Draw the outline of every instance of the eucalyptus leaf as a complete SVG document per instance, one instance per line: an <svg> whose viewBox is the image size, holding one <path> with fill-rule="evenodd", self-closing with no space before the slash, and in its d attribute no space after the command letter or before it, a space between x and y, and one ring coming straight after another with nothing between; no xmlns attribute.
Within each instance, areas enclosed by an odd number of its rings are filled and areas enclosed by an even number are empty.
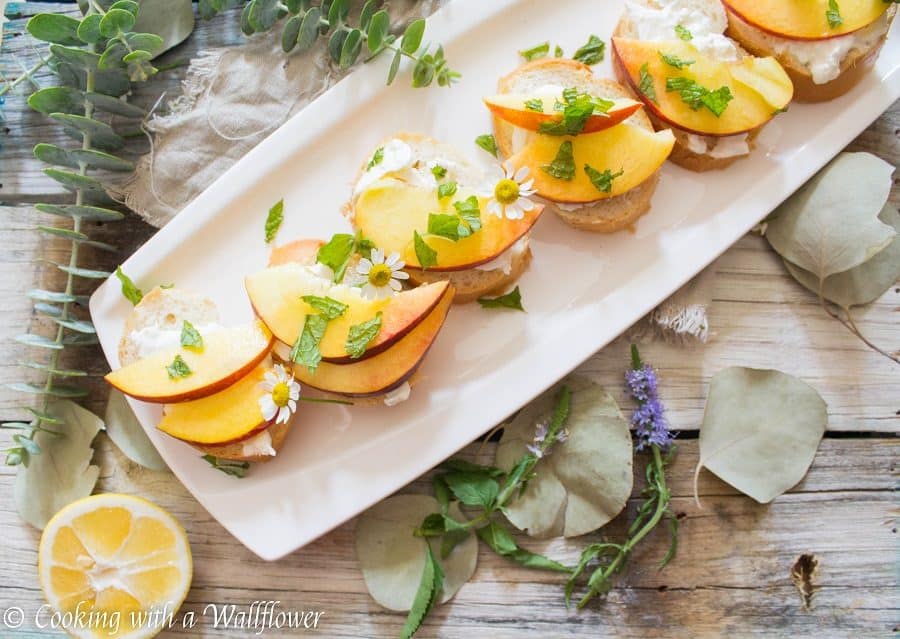
<svg viewBox="0 0 900 639"><path fill-rule="evenodd" d="M374 54L382 48L385 36L389 33L390 25L390 19L387 11L382 9L375 13L372 17L367 30L367 44L370 54Z"/></svg>
<svg viewBox="0 0 900 639"><path fill-rule="evenodd" d="M340 56L340 64L341 68L346 69L350 67L356 60L360 53L362 45L362 32L357 29L353 29L348 35L343 44Z"/></svg>
<svg viewBox="0 0 900 639"><path fill-rule="evenodd" d="M822 288L822 293L825 298L846 309L859 305L867 304L878 298L894 285L900 277L900 213L888 202L878 216L881 221L893 227L897 234L887 247L862 264L849 270L831 275L825 279ZM785 260L784 264L791 275L801 284L815 294L819 294L819 281L817 277Z"/></svg>
<svg viewBox="0 0 900 639"><path fill-rule="evenodd" d="M70 156L67 150L52 144L40 143L33 148L33 153L36 158L44 163L73 168L78 168L78 162Z"/></svg>
<svg viewBox="0 0 900 639"><path fill-rule="evenodd" d="M55 215L94 221L116 221L124 218L124 214L118 211L99 207L83 205L57 205L42 203L37 203L34 208L42 212Z"/></svg>
<svg viewBox="0 0 900 639"><path fill-rule="evenodd" d="M63 346L57 342L41 335L25 334L14 337L15 341L25 345L54 350L62 350Z"/></svg>
<svg viewBox="0 0 900 639"><path fill-rule="evenodd" d="M88 44L95 44L100 42L103 38L100 32L100 23L103 16L97 13L93 13L86 16L81 20L77 30L77 34L79 39Z"/></svg>
<svg viewBox="0 0 900 639"><path fill-rule="evenodd" d="M318 7L313 7L304 16L297 39L297 46L300 51L308 50L315 42L319 35L318 27L321 16L321 9Z"/></svg>
<svg viewBox="0 0 900 639"><path fill-rule="evenodd" d="M57 267L64 272L80 277L88 279L106 279L112 274L105 271L89 269L78 267L71 267L67 265L57 264Z"/></svg>
<svg viewBox="0 0 900 639"><path fill-rule="evenodd" d="M611 395L593 381L583 376L570 376L560 383L570 386L572 394L566 429L569 433L566 441L555 444L548 455L538 461L524 491L503 510L511 523L533 537L578 536L592 531L606 524L623 509L631 493L633 481L633 450L629 426ZM495 465L509 472L527 451L526 446L532 443L537 425L549 419L553 411L556 390L554 387L520 411L504 430L496 452Z"/></svg>
<svg viewBox="0 0 900 639"><path fill-rule="evenodd" d="M426 24L425 20L420 18L409 24L403 34L400 45L401 50L408 54L413 54L419 49L424 35Z"/></svg>
<svg viewBox="0 0 900 639"><path fill-rule="evenodd" d="M429 543L445 575L441 603L448 601L473 574L477 563L478 542L473 534L455 547L447 558L440 558L440 538L432 538L428 540L412 535L427 515L439 512L440 506L435 499L426 495L396 495L377 504L360 516L356 526L356 551L368 592L379 604L391 610L406 611L411 607L421 579L426 555L424 543ZM464 521L457 505L452 504L448 513L458 521Z"/></svg>
<svg viewBox="0 0 900 639"><path fill-rule="evenodd" d="M101 56L85 49L69 47L52 44L50 48L51 53L62 62L69 65L73 68L81 71L97 69Z"/></svg>
<svg viewBox="0 0 900 639"><path fill-rule="evenodd" d="M81 162L90 167L111 171L130 171L134 169L134 165L131 161L120 158L104 152L91 149L74 149L68 152L69 157L77 162Z"/></svg>
<svg viewBox="0 0 900 639"><path fill-rule="evenodd" d="M761 503L766 503L793 487L803 478L812 462L827 425L827 406L818 393L802 380L779 371L732 367L719 371L711 380L704 417L700 431L700 459L695 471L695 498L697 477L704 466L724 481Z"/></svg>
<svg viewBox="0 0 900 639"><path fill-rule="evenodd" d="M108 11L115 9L119 9L127 11L133 15L137 16L141 6L133 0L118 0L110 5L107 10Z"/></svg>
<svg viewBox="0 0 900 639"><path fill-rule="evenodd" d="M252 0L249 5L250 9L248 15L248 20L254 31L259 32L267 31L272 28L279 18L278 0Z"/></svg>
<svg viewBox="0 0 900 639"><path fill-rule="evenodd" d="M91 135L91 145L98 149L106 151L114 151L124 147L124 139L115 132L108 124L82 116L60 113L54 113L49 116L62 124L67 134L79 140L85 133Z"/></svg>
<svg viewBox="0 0 900 639"><path fill-rule="evenodd" d="M75 114L84 114L84 95L80 90L70 87L59 86L43 88L31 94L28 99L28 105L34 110L44 114L58 113Z"/></svg>
<svg viewBox="0 0 900 639"><path fill-rule="evenodd" d="M140 8L135 26L135 31L154 34L162 38L162 45L157 49L151 49L144 47L137 47L149 51L156 56L176 46L186 40L195 28L195 19L191 0L140 0Z"/></svg>
<svg viewBox="0 0 900 639"><path fill-rule="evenodd" d="M35 440L42 452L32 457L28 466L19 469L14 488L14 499L20 515L26 522L41 530L53 515L66 505L91 494L99 474L99 467L90 464L94 452L91 445L98 432L104 427L101 419L71 401L53 401L48 408L49 413L63 422L63 436L54 436L42 432L36 433Z"/></svg>
<svg viewBox="0 0 900 639"><path fill-rule="evenodd" d="M108 38L112 38L124 33L129 32L133 29L136 20L134 14L127 10L115 8L110 8L103 17L99 25L100 34Z"/></svg>
<svg viewBox="0 0 900 639"><path fill-rule="evenodd" d="M45 42L67 45L79 45L81 41L77 34L79 20L67 15L47 12L42 12L30 18L26 24L26 30L34 37Z"/></svg>
<svg viewBox="0 0 900 639"><path fill-rule="evenodd" d="M341 53L344 43L348 36L348 32L342 30L338 30L333 32L328 41L327 49L332 59L335 63L340 63L341 57Z"/></svg>
<svg viewBox="0 0 900 639"><path fill-rule="evenodd" d="M46 175L60 184L68 190L75 191L79 189L102 192L104 190L102 184L97 180L91 177L65 170L48 168L43 170Z"/></svg>
<svg viewBox="0 0 900 639"><path fill-rule="evenodd" d="M378 9L379 0L367 0L360 12L359 23L360 27L363 31L367 30L372 18Z"/></svg>
<svg viewBox="0 0 900 639"><path fill-rule="evenodd" d="M120 68L124 66L124 58L128 51L123 43L116 41L106 48L98 61L98 68L102 70L110 70Z"/></svg>
<svg viewBox="0 0 900 639"><path fill-rule="evenodd" d="M134 33L128 33L125 38L131 48L137 50L143 50L155 55L161 52L165 42L161 36L148 32L136 32Z"/></svg>
<svg viewBox="0 0 900 639"><path fill-rule="evenodd" d="M30 298L36 300L52 303L70 303L75 301L76 297L70 294L54 292L41 289L31 289L25 294Z"/></svg>
<svg viewBox="0 0 900 639"><path fill-rule="evenodd" d="M303 17L299 15L294 15L286 21L282 33L281 44L284 52L290 52L297 44L297 39L299 35L303 19Z"/></svg>
<svg viewBox="0 0 900 639"><path fill-rule="evenodd" d="M250 21L250 13L253 8L254 2L252 1L245 4L240 16L240 27L243 34L248 36L254 34L254 28Z"/></svg>
<svg viewBox="0 0 900 639"><path fill-rule="evenodd" d="M833 274L844 272L865 262L889 245L896 234L893 228L879 221L878 216L887 201L892 184L891 177L894 167L869 153L842 153L776 209L766 231L766 238L775 251L785 259L822 280Z"/></svg>
<svg viewBox="0 0 900 639"><path fill-rule="evenodd" d="M158 471L168 471L168 467L152 443L121 392L115 389L111 389L105 414L105 422L107 434L125 456L144 467Z"/></svg>
<svg viewBox="0 0 900 639"><path fill-rule="evenodd" d="M147 115L145 110L115 97L97 93L86 93L83 97L97 108L106 112L130 118L142 118Z"/></svg>

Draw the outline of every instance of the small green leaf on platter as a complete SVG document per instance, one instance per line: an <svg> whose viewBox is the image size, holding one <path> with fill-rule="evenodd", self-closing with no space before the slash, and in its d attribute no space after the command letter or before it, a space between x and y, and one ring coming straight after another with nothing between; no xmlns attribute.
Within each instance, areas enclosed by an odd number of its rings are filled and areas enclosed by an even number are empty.
<svg viewBox="0 0 900 639"><path fill-rule="evenodd" d="M283 213L284 205L283 197L269 209L265 223L265 242L268 244L274 239L284 219Z"/></svg>
<svg viewBox="0 0 900 639"><path fill-rule="evenodd" d="M696 499L699 471L705 467L727 483L761 503L768 503L797 484L804 476L812 462L827 425L827 406L819 394L802 380L776 370L763 370L731 366L719 372L711 380L700 436L700 458L695 470L694 489Z"/></svg>
<svg viewBox="0 0 900 639"><path fill-rule="evenodd" d="M595 65L603 61L605 54L605 42L596 35L592 34L586 43L579 48L573 56L573 59L588 65Z"/></svg>
<svg viewBox="0 0 900 639"><path fill-rule="evenodd" d="M121 392L113 388L110 392L105 415L105 425L107 434L125 456L142 466L157 471L167 471L168 467L152 443Z"/></svg>
<svg viewBox="0 0 900 639"><path fill-rule="evenodd" d="M566 428L568 435L567 440L555 443L549 453L538 461L524 491L507 505L503 512L512 524L534 537L579 536L600 528L614 518L625 506L632 489L632 443L628 423L611 395L588 377L572 375L562 382L572 390ZM522 409L505 428L496 452L495 465L509 472L527 451L535 436L537 425L548 421L554 408L556 389L551 389Z"/></svg>
<svg viewBox="0 0 900 639"><path fill-rule="evenodd" d="M382 319L382 312L379 310L374 318L351 326L349 330L345 346L345 350L352 359L358 359L364 354L368 346L377 336L381 329Z"/></svg>
<svg viewBox="0 0 900 639"><path fill-rule="evenodd" d="M476 137L475 142L477 146L478 146L496 158L499 152L495 137L491 134L484 134Z"/></svg>
<svg viewBox="0 0 900 639"><path fill-rule="evenodd" d="M505 308L525 312L522 302L518 284L513 290L503 295L493 298L481 297L476 300L482 308L489 309L500 309Z"/></svg>
<svg viewBox="0 0 900 639"><path fill-rule="evenodd" d="M215 469L226 475L239 479L245 477L250 467L250 463L245 461L236 461L218 458L212 455L207 454L200 457Z"/></svg>
<svg viewBox="0 0 900 639"><path fill-rule="evenodd" d="M415 253L420 266L424 271L437 264L437 252L429 246L418 232L414 230L414 235L413 240Z"/></svg>
<svg viewBox="0 0 900 639"><path fill-rule="evenodd" d="M521 50L517 53L527 61L531 61L537 59L545 57L549 54L550 46L549 40L539 44L538 44L527 49Z"/></svg>
<svg viewBox="0 0 900 639"><path fill-rule="evenodd" d="M189 377L192 373L192 371L189 366L179 354L173 360L170 364L166 366L166 369L169 379L176 380L176 379Z"/></svg>
<svg viewBox="0 0 900 639"><path fill-rule="evenodd" d="M330 297L325 297L310 295L305 295L301 299L315 309L328 321L332 321L343 315L349 309L348 305L341 302Z"/></svg>
<svg viewBox="0 0 900 639"><path fill-rule="evenodd" d="M317 368L321 360L321 354L319 346L327 327L328 321L324 316L316 314L308 314L305 318L302 330L291 350L290 355L291 361L304 365L312 372Z"/></svg>
<svg viewBox="0 0 900 639"><path fill-rule="evenodd" d="M440 510L438 502L428 495L396 495L378 503L359 517L356 528L356 550L367 589L376 602L390 610L405 611L412 609L425 563L425 548L429 545L436 558L440 556L440 540L436 538L425 539L413 534L426 517ZM456 546L447 558L437 560L445 576L439 602L444 603L452 598L458 590L473 575L477 562L478 546L476 537L470 535ZM457 505L451 504L448 511L449 515L458 521L465 521Z"/></svg>
<svg viewBox="0 0 900 639"><path fill-rule="evenodd" d="M202 336L199 331L195 328L193 324L186 320L183 320L182 328L180 338L180 343L182 347L197 351L199 351L203 349L204 344Z"/></svg>
<svg viewBox="0 0 900 639"><path fill-rule="evenodd" d="M78 45L82 43L78 36L77 31L80 21L68 15L46 12L42 12L30 18L26 24L26 30L35 38L45 42L66 45Z"/></svg>
<svg viewBox="0 0 900 639"><path fill-rule="evenodd" d="M102 420L85 409L70 401L52 401L47 410L65 424L65 437L56 437L40 431L35 436L35 441L41 450L40 454L33 456L27 466L20 469L15 480L14 498L20 517L36 528L42 529L53 515L69 503L91 494L99 474L99 467L90 464L94 452L91 446L96 434L104 428Z"/></svg>

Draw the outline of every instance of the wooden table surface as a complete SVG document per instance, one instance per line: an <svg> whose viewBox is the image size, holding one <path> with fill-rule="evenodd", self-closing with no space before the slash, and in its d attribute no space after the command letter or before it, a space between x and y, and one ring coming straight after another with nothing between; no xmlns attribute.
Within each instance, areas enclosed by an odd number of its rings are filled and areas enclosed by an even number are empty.
<svg viewBox="0 0 900 639"><path fill-rule="evenodd" d="M477 572L451 603L437 609L419 633L420 637L893 637L900 624L900 593L898 589L897 470L900 382L898 367L866 348L820 309L814 297L790 278L763 239L748 234L726 252L719 263L710 320L714 334L709 344L688 350L653 342L643 347L644 356L661 370L662 390L672 424L681 432L677 459L672 468L673 505L681 521L678 556L663 572L655 568L668 543L663 530L653 534L635 552L630 569L606 600L577 613L564 608L561 577L520 568L481 548ZM167 630L161 636L251 637L259 629L214 628L209 604L248 607L255 601L278 600L280 609L324 611L316 631L269 632L274 636L395 637L404 615L383 610L367 596L355 557L352 521L277 563L262 562L239 544L196 503L172 475L144 470L129 461L101 434L96 459L102 469L97 490L133 493L152 499L175 514L188 529L195 565L194 585L182 610L196 612L196 627ZM693 503L691 481L697 457L697 434L710 375L729 365L776 368L803 378L822 394L829 407L828 432L804 481L769 505L758 505L704 471L700 477L701 509ZM10 339L21 332L46 329L24 296L26 288L58 280L43 264L66 251L65 245L34 232L34 224L60 222L37 213L28 203L66 200L66 194L42 174L30 151L35 142L63 139L47 119L28 110L21 95L7 96L0 162L0 198L3 242L0 246L0 385L31 377L16 364L27 353ZM15 471L0 466L0 536L4 541L0 564L0 612L16 605L26 611L26 625L14 632L0 628L0 636L49 636L32 621L43 600L35 572L39 532L20 522L11 497ZM8 5L0 70L11 79L36 58L35 43L22 34L25 17L44 7L71 9L71 5L26 3ZM900 287L858 312L860 330L887 350L900 348ZM133 216L123 222L95 226L91 234L122 247L120 255L87 254L87 265L107 269L119 263L154 231ZM896 166L900 163L900 103L896 103L848 148L873 152ZM189 43L166 55L168 61L187 59L206 47L240 42L233 13L200 25ZM621 372L627 361L627 344L621 338L591 357L582 369L600 372L624 408L631 407L622 390ZM76 351L74 365L91 371L89 407L103 414L105 362L97 347ZM805 553L818 560L809 609L791 579L792 565ZM134 100L147 106L164 87L173 96L186 68L180 66L139 89ZM587 539L523 544L571 563ZM0 420L22 418L23 397L0 386ZM628 510L602 532L620 536L636 505L638 486ZM427 490L422 478L406 490ZM891 201L900 205L900 189L894 188ZM473 443L463 453L471 457L478 446ZM643 474L642 458L635 471L638 481Z"/></svg>

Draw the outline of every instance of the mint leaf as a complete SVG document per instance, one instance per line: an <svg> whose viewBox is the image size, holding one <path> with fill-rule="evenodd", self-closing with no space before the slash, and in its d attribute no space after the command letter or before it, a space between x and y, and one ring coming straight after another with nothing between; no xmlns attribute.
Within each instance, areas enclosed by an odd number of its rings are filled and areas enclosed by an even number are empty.
<svg viewBox="0 0 900 639"><path fill-rule="evenodd" d="M480 206L477 196L473 195L464 200L454 202L453 205L456 209L461 221L457 230L458 237L467 237L481 229L482 226L480 214Z"/></svg>
<svg viewBox="0 0 900 639"><path fill-rule="evenodd" d="M361 256L371 260L371 253L372 249L376 248L374 242L364 237L361 231L358 230L355 235L354 240L354 246L351 252L356 252Z"/></svg>
<svg viewBox="0 0 900 639"><path fill-rule="evenodd" d="M612 183L614 179L623 175L623 170L613 174L609 168L601 172L585 163L584 170L592 183L598 191L605 193L611 192L612 187Z"/></svg>
<svg viewBox="0 0 900 639"><path fill-rule="evenodd" d="M603 61L605 53L605 42L596 35L591 34L586 44L579 48L574 55L573 59L581 62L587 65L594 65Z"/></svg>
<svg viewBox="0 0 900 639"><path fill-rule="evenodd" d="M675 34L682 40L685 41L691 41L693 38L692 33L686 28L680 24L679 24L674 27Z"/></svg>
<svg viewBox="0 0 900 639"><path fill-rule="evenodd" d="M222 472L227 475L239 478L244 478L250 467L250 463L245 461L241 462L218 458L208 454L201 457L214 468Z"/></svg>
<svg viewBox="0 0 900 639"><path fill-rule="evenodd" d="M367 171L374 167L382 162L384 155L384 147L379 147L374 153L366 167Z"/></svg>
<svg viewBox="0 0 900 639"><path fill-rule="evenodd" d="M828 8L825 15L830 28L834 29L844 23L836 0L828 0Z"/></svg>
<svg viewBox="0 0 900 639"><path fill-rule="evenodd" d="M552 162L541 167L543 171L556 178L568 181L571 181L575 175L575 165L573 153L573 146L571 141L567 140L561 144L556 156Z"/></svg>
<svg viewBox="0 0 900 639"><path fill-rule="evenodd" d="M437 264L437 252L428 245L417 231L414 231L414 236L413 240L415 253L420 266L424 270Z"/></svg>
<svg viewBox="0 0 900 639"><path fill-rule="evenodd" d="M119 265L114 273L121 283L121 291L123 296L134 305L136 305L143 299L143 293L123 271Z"/></svg>
<svg viewBox="0 0 900 639"><path fill-rule="evenodd" d="M357 359L363 355L368 345L377 336L380 331L382 322L382 313L379 311L374 318L350 327L347 340L345 346L345 350L352 359Z"/></svg>
<svg viewBox="0 0 900 639"><path fill-rule="evenodd" d="M436 179L441 179L445 177L447 173L447 169L439 164L436 164L430 168L431 172Z"/></svg>
<svg viewBox="0 0 900 639"><path fill-rule="evenodd" d="M201 335L193 325L188 321L184 319L180 338L180 342L183 347L197 350L201 350L203 347L203 340Z"/></svg>
<svg viewBox="0 0 900 639"><path fill-rule="evenodd" d="M555 108L563 112L561 119L550 122L542 122L539 127L539 132L549 135L576 135L581 132L590 116L596 112L605 112L613 103L608 101L595 98L586 93L580 93L574 88L570 88L563 91L563 102L557 102Z"/></svg>
<svg viewBox="0 0 900 639"><path fill-rule="evenodd" d="M420 584L405 623L400 632L400 639L411 639L420 627L425 618L431 610L438 599L443 585L444 574L433 554L429 544L425 544L426 557Z"/></svg>
<svg viewBox="0 0 900 639"><path fill-rule="evenodd" d="M283 221L283 210L284 202L282 198L275 204L269 210L265 224L265 242L269 243L273 240Z"/></svg>
<svg viewBox="0 0 900 639"><path fill-rule="evenodd" d="M348 262L354 250L355 240L354 236L350 234L335 234L329 241L318 249L316 259L317 262L329 267L334 272L335 282L341 281Z"/></svg>
<svg viewBox="0 0 900 639"><path fill-rule="evenodd" d="M521 301L521 295L518 285L512 291L506 294L493 298L482 297L477 299L482 308L490 309L499 308L506 308L526 312Z"/></svg>
<svg viewBox="0 0 900 639"><path fill-rule="evenodd" d="M450 181L439 185L437 191L438 199L442 199L444 198L453 196L457 190L457 183L454 181Z"/></svg>
<svg viewBox="0 0 900 639"><path fill-rule="evenodd" d="M492 507L499 492L499 485L497 481L484 473L460 471L444 474L443 478L449 489L458 500L468 506L480 506L488 510Z"/></svg>
<svg viewBox="0 0 900 639"><path fill-rule="evenodd" d="M524 50L519 51L519 55L528 61L545 57L549 54L550 43L548 41Z"/></svg>
<svg viewBox="0 0 900 639"><path fill-rule="evenodd" d="M647 63L644 63L639 70L639 90L643 95L656 104L658 105L654 82L652 77L649 72L649 68Z"/></svg>
<svg viewBox="0 0 900 639"><path fill-rule="evenodd" d="M721 115L727 107L733 96L728 86L723 86L713 91L709 91L701 97L701 103L717 117Z"/></svg>
<svg viewBox="0 0 900 639"><path fill-rule="evenodd" d="M308 314L305 319L303 328L292 348L290 354L290 360L307 366L310 372L314 372L321 360L321 353L319 349L319 345L324 335L328 322L326 318L317 314Z"/></svg>
<svg viewBox="0 0 900 639"><path fill-rule="evenodd" d="M526 109L532 111L536 112L543 113L543 101L535 98L525 101L524 105Z"/></svg>
<svg viewBox="0 0 900 639"><path fill-rule="evenodd" d="M172 363L167 366L166 368L169 378L173 380L190 376L193 373L187 364L180 355L176 355Z"/></svg>
<svg viewBox="0 0 900 639"><path fill-rule="evenodd" d="M428 226L427 233L444 237L453 241L458 241L460 237L459 231L460 227L460 218L455 215L430 213L428 217Z"/></svg>
<svg viewBox="0 0 900 639"><path fill-rule="evenodd" d="M323 297L311 295L307 295L300 298L305 302L320 312L320 313L326 320L330 321L342 316L349 306L328 296Z"/></svg>
<svg viewBox="0 0 900 639"><path fill-rule="evenodd" d="M449 471L453 471L485 474L490 477L496 478L505 474L503 470L498 467L476 464L463 459L456 458L452 458L446 460L440 464L440 467Z"/></svg>
<svg viewBox="0 0 900 639"><path fill-rule="evenodd" d="M542 555L537 554L518 547L510 532L496 521L492 521L487 525L478 529L477 534L488 546L498 554L527 567L569 573L571 569Z"/></svg>
<svg viewBox="0 0 900 639"><path fill-rule="evenodd" d="M495 157L498 157L498 149L496 141L492 134L484 134L476 137L475 144Z"/></svg>
<svg viewBox="0 0 900 639"><path fill-rule="evenodd" d="M554 57L558 58L563 57L564 53L563 48L559 45L555 45L554 56Z"/></svg>
<svg viewBox="0 0 900 639"><path fill-rule="evenodd" d="M677 91L683 101L695 110L705 106L718 118L733 98L733 96L728 86L723 86L712 92L692 79L684 77L671 77L666 80L666 92Z"/></svg>
<svg viewBox="0 0 900 639"><path fill-rule="evenodd" d="M678 69L682 69L695 63L695 60L685 60L673 54L668 54L658 51L660 58L667 64Z"/></svg>

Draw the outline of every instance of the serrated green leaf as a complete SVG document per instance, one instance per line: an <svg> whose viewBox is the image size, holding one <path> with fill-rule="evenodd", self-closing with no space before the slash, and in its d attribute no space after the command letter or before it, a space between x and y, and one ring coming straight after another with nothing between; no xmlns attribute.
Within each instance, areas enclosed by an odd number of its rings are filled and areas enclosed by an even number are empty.
<svg viewBox="0 0 900 639"><path fill-rule="evenodd" d="M321 353L319 347L328 323L327 319L321 315L309 314L305 316L303 328L292 348L290 354L291 361L304 365L312 372L316 369L321 360Z"/></svg>
<svg viewBox="0 0 900 639"><path fill-rule="evenodd" d="M104 191L102 184L97 180L91 177L78 174L67 170L49 168L42 170L46 175L59 183L65 188L71 191L75 191L80 189L85 190L100 192Z"/></svg>
<svg viewBox="0 0 900 639"><path fill-rule="evenodd" d="M111 388L104 419L107 434L125 456L144 467L158 471L168 471L168 467L153 445L139 421L138 421L122 393L115 389Z"/></svg>
<svg viewBox="0 0 900 639"><path fill-rule="evenodd" d="M522 304L521 295L518 284L513 290L503 295L493 298L481 297L476 300L482 308L489 309L500 309L504 308L526 312Z"/></svg>
<svg viewBox="0 0 900 639"><path fill-rule="evenodd" d="M80 45L81 41L76 34L80 21L70 16L56 13L42 12L30 18L26 24L26 29L34 38L46 42L64 45Z"/></svg>
<svg viewBox="0 0 900 639"><path fill-rule="evenodd" d="M375 317L371 319L358 324L353 325L349 328L348 335L345 346L345 352L353 359L359 359L365 352L367 347L376 337L380 331L382 320L382 312L378 311Z"/></svg>
<svg viewBox="0 0 900 639"><path fill-rule="evenodd" d="M319 36L319 22L321 18L321 9L318 7L313 7L304 15L297 39L297 46L300 51L304 51L310 48L316 41Z"/></svg>
<svg viewBox="0 0 900 639"><path fill-rule="evenodd" d="M468 506L479 506L486 509L491 508L499 492L499 481L481 473L465 472L451 472L443 475L443 479L450 490L459 501Z"/></svg>
<svg viewBox="0 0 900 639"><path fill-rule="evenodd" d="M120 282L122 295L134 305L140 303L143 297L143 292L134 283L129 276L125 274L120 265L116 268L115 275Z"/></svg>
<svg viewBox="0 0 900 639"><path fill-rule="evenodd" d="M406 53L412 55L420 48L424 34L426 25L426 21L420 18L415 20L408 25L405 30L401 39L400 49Z"/></svg>
<svg viewBox="0 0 900 639"><path fill-rule="evenodd" d="M428 268L437 264L437 252L429 246L418 232L414 230L414 235L413 239L414 245L414 249L419 265L423 270L427 270Z"/></svg>
<svg viewBox="0 0 900 639"><path fill-rule="evenodd" d="M90 465L93 454L92 442L99 431L103 429L103 422L87 410L70 401L54 401L47 409L65 423L65 437L55 437L46 433L36 433L35 440L41 450L40 454L34 456L26 468L20 469L17 475L14 491L14 499L20 515L26 522L39 529L43 528L52 516L66 505L91 493L99 474L99 467Z"/></svg>
<svg viewBox="0 0 900 639"><path fill-rule="evenodd" d="M32 93L28 98L28 105L34 110L47 115L53 113L84 114L84 96L82 92L72 87L47 87Z"/></svg>
<svg viewBox="0 0 900 639"><path fill-rule="evenodd" d="M124 214L118 211L93 206L79 205L57 205L41 203L34 205L36 209L42 212L59 216L95 221L117 221L124 218Z"/></svg>
<svg viewBox="0 0 900 639"><path fill-rule="evenodd" d="M55 350L62 350L63 346L55 341L43 336L28 334L19 335L14 338L17 342L30 346Z"/></svg>

